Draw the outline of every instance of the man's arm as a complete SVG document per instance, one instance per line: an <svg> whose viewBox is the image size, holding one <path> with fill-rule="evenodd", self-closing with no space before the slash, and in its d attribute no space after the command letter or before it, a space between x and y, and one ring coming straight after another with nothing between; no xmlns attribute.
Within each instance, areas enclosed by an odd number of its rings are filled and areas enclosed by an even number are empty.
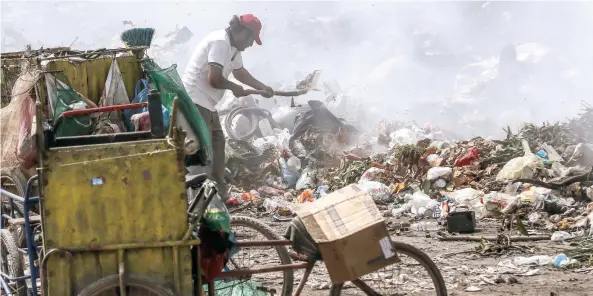
<svg viewBox="0 0 593 296"><path fill-rule="evenodd" d="M244 91L242 87L239 85L230 81L224 77L223 78L222 71L222 67L216 64L210 64L209 66L208 79L208 83L213 87L219 89L227 89L233 91L233 93L240 91Z"/></svg>
<svg viewBox="0 0 593 296"><path fill-rule="evenodd" d="M264 90L267 86L253 77L249 72L248 70L243 67L241 68L233 71L233 75L238 81L258 90Z"/></svg>

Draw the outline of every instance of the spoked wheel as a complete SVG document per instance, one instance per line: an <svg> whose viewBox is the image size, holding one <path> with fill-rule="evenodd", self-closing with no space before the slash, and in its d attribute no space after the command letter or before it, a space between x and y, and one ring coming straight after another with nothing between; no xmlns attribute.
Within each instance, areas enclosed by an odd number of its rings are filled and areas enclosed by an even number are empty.
<svg viewBox="0 0 593 296"><path fill-rule="evenodd" d="M18 250L14 236L8 229L0 229L0 270L5 274L12 278L20 277L24 276L23 267L21 261L21 255ZM9 288L12 289L14 295L21 296L27 295L26 283L24 279L10 282L8 282Z"/></svg>
<svg viewBox="0 0 593 296"><path fill-rule="evenodd" d="M349 288L350 284L335 284L331 287L330 296L349 295L427 295L446 296L447 292L445 283L440 272L434 263L425 253L410 245L399 242L392 242L393 247L401 261L387 266L376 272L366 275L351 283L353 285L352 289Z"/></svg>
<svg viewBox="0 0 593 296"><path fill-rule="evenodd" d="M216 280L215 283L216 295L226 296L257 295L267 295L288 296L292 295L294 276L294 270L285 271L257 274L243 278L224 279ZM273 266L277 266L281 264L289 264L293 263L285 246L263 246L261 247L249 247L241 248L238 252L232 256L227 264L228 270L235 270ZM236 240L240 242L251 241L282 240L270 227L252 218L240 216L231 216L231 231L235 234Z"/></svg>
<svg viewBox="0 0 593 296"><path fill-rule="evenodd" d="M0 186L4 189L18 196L23 197L25 194L25 189L27 181L22 172L17 168L10 169L2 169L0 173ZM17 246L22 248L26 247L26 236L24 228L24 225L12 225L9 229L13 232ZM10 199L6 196L1 196L1 207L0 209L2 214L10 214ZM24 217L24 207L22 203L14 200L14 214L15 218L20 218ZM2 217L5 227L8 220Z"/></svg>
<svg viewBox="0 0 593 296"><path fill-rule="evenodd" d="M175 296L175 294L170 290L160 285L154 283L154 280L144 276L129 274L126 278L126 295L131 296ZM120 296L120 280L118 275L112 275L101 279L88 286L79 293L78 296Z"/></svg>

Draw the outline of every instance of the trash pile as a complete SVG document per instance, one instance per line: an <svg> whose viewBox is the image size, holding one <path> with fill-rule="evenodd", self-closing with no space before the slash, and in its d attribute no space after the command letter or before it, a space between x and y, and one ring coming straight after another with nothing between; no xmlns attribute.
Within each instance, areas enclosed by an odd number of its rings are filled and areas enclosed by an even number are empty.
<svg viewBox="0 0 593 296"><path fill-rule="evenodd" d="M371 195L385 215L398 219L438 219L448 221L464 221L463 213L471 213L472 219L495 218L512 218L543 230L566 231L588 229L588 235L593 235L593 183L590 179L593 162L593 139L589 131L593 118L593 108L584 104L584 112L578 117L563 123L535 125L527 124L514 134L508 127L506 139L490 140L479 137L464 141L456 141L434 126L427 125L423 127L399 122L382 122L376 130L362 135L352 126L334 116L320 102L316 102L296 116L295 126L283 129L268 115L273 127L271 134L242 142L250 148L228 159L228 166L233 172L233 190L228 205L255 205L279 219L290 218L295 204L313 201L337 189L356 183ZM456 233L454 225L448 225L449 230ZM238 145L230 143L231 151ZM250 153L259 157L244 157ZM465 232L474 231L470 226Z"/></svg>

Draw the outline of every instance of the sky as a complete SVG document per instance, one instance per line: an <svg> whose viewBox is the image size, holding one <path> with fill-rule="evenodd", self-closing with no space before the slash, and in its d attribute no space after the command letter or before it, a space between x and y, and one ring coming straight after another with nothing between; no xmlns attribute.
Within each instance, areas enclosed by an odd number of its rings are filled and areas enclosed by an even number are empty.
<svg viewBox="0 0 593 296"><path fill-rule="evenodd" d="M1 1L1 52L22 50L27 43L37 47L70 46L79 49L89 49L120 46L119 33L131 27L123 22L129 21L136 27L151 27L156 29L155 46L166 43L165 35L186 26L194 36L184 44L165 50L154 49L150 54L163 66L176 63L181 74L199 40L211 31L225 28L233 14L253 13L262 20L262 45L247 49L243 56L245 66L258 79L275 87L291 84L313 70L322 70L322 81L334 83L354 104L349 116L375 124L379 119L413 121L421 125L429 123L468 137L498 135L506 125L516 127L525 122L559 121L578 114L582 100L591 102L593 91L593 40L590 35L593 28L593 2L548 1L538 2L466 1L462 2L398 1L331 1L327 2L297 1L81 1ZM515 47L517 61L501 62L502 49Z"/></svg>

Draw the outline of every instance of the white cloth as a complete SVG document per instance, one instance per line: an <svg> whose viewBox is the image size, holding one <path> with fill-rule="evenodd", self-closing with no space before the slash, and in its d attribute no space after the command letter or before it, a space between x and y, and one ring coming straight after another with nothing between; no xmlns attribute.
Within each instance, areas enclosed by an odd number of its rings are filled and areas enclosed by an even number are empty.
<svg viewBox="0 0 593 296"><path fill-rule="evenodd" d="M204 38L197 46L192 55L184 73L182 79L184 85L193 102L196 104L215 112L215 107L222 98L225 92L225 89L217 89L211 86L208 82L208 74L210 65L216 65L222 68L223 77L227 78L232 71L240 69L243 67L241 52L231 45L230 38L225 30L219 30L211 33Z"/></svg>

